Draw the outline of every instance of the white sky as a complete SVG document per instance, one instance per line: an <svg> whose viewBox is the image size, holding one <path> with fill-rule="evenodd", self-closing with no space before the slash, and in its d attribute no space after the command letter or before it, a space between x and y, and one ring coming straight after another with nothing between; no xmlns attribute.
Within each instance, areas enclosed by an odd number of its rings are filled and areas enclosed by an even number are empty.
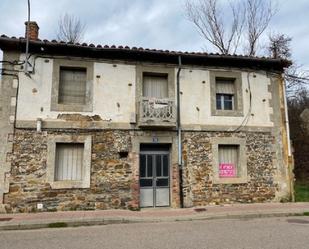
<svg viewBox="0 0 309 249"><path fill-rule="evenodd" d="M56 36L57 24L59 16L65 13L74 14L87 24L87 30L84 39L87 43L115 45L125 45L149 48L190 51L201 51L206 47L207 52L214 52L210 46L206 46L204 40L200 37L195 28L184 16L184 0L86 0L31 0L32 10L31 19L37 21L40 27L40 39L54 39ZM308 47L309 39L309 0L278 0L279 6L279 11L273 19L269 29L265 34L266 36L269 32L284 33L293 37L292 47L293 59L304 66L309 70L309 51ZM27 0L0 0L0 34L5 34L9 36L24 36L24 22L27 18Z"/></svg>

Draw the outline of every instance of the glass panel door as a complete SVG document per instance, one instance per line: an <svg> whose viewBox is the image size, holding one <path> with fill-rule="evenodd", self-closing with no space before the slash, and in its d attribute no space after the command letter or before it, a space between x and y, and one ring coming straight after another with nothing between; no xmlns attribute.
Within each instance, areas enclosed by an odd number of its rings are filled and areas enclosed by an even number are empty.
<svg viewBox="0 0 309 249"><path fill-rule="evenodd" d="M169 172L169 156L168 152L142 152L140 156L140 203L141 207L156 207L169 206L170 202Z"/></svg>

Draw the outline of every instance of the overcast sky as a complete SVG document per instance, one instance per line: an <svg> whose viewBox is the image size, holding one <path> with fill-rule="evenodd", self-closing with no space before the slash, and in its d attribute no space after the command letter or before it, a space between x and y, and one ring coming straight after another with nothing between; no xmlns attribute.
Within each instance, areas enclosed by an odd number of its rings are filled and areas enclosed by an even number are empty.
<svg viewBox="0 0 309 249"><path fill-rule="evenodd" d="M195 28L191 23L186 20L183 9L184 0L71 0L31 0L31 19L37 21L40 27L40 39L54 39L56 36L57 24L60 15L65 13L74 14L88 25L84 39L87 43L115 45L124 45L150 48L189 51L200 51L205 50L204 40L200 37ZM303 65L309 70L309 48L308 44L309 40L309 0L278 0L279 6L279 11L273 19L271 25L271 29L267 31L284 33L293 37L292 47L294 60ZM24 22L27 18L27 0L0 0L0 33L12 36L24 36ZM212 52L211 47L207 46L207 52Z"/></svg>

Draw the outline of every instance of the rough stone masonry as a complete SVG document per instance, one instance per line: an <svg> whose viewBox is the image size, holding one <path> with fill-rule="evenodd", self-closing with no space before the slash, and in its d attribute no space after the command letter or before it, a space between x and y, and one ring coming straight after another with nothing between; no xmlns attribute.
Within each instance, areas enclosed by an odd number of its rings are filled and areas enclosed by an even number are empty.
<svg viewBox="0 0 309 249"><path fill-rule="evenodd" d="M132 138L137 134L133 131L78 131L79 135L92 135L91 184L89 189L52 189L46 180L47 144L48 137L71 133L73 137L75 131L70 130L37 132L33 130L18 129L15 133L13 151L9 193L5 195L4 201L7 212L37 212L37 203L43 203L43 211L70 210L126 209L138 210L138 166L132 151ZM275 138L269 133L243 132L239 133L217 132L185 132L183 137L184 171L183 179L184 183L184 202L186 207L203 205L242 202L248 203L252 202L271 201L275 196L277 186L273 178L274 174L273 160L275 156L272 145ZM248 183L242 184L213 184L212 153L210 139L219 136L226 137L230 136L244 138L246 142L246 150L248 158ZM178 188L178 177L171 177L173 191L177 200ZM124 158L120 156L119 151L129 151L128 156ZM176 174L177 170L172 173Z"/></svg>

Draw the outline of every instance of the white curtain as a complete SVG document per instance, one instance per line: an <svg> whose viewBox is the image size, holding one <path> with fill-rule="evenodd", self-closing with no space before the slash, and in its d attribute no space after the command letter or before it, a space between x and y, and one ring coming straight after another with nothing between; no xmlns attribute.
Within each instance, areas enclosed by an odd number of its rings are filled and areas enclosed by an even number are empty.
<svg viewBox="0 0 309 249"><path fill-rule="evenodd" d="M236 145L219 145L219 165L224 164L233 164L236 170L236 176L238 173L238 166L239 162L238 155L239 147Z"/></svg>
<svg viewBox="0 0 309 249"><path fill-rule="evenodd" d="M167 77L161 76L151 76L145 75L143 78L143 96L146 97L162 99L163 98L167 98L168 96L168 84Z"/></svg>
<svg viewBox="0 0 309 249"><path fill-rule="evenodd" d="M64 144L56 144L56 156L55 179L56 181L71 180L82 180L83 175L82 170L83 166L83 162L84 144L66 144L62 143Z"/></svg>
<svg viewBox="0 0 309 249"><path fill-rule="evenodd" d="M219 94L229 94L234 95L235 93L235 83L234 79L216 79L216 93Z"/></svg>

